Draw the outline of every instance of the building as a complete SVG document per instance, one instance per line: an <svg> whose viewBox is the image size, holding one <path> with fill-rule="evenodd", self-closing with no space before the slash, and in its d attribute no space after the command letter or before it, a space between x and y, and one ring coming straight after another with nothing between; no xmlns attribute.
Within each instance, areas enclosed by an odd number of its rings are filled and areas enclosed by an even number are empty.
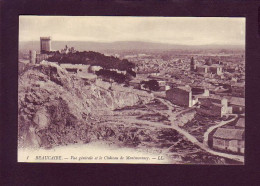
<svg viewBox="0 0 260 186"><path fill-rule="evenodd" d="M40 48L41 54L43 54L47 52L50 52L51 50L51 37L40 37Z"/></svg>
<svg viewBox="0 0 260 186"><path fill-rule="evenodd" d="M234 96L241 97L245 97L245 84L243 83L235 83L231 85L232 95Z"/></svg>
<svg viewBox="0 0 260 186"><path fill-rule="evenodd" d="M209 58L205 60L205 65L211 66L212 64L213 63L211 58Z"/></svg>
<svg viewBox="0 0 260 186"><path fill-rule="evenodd" d="M229 104L232 108L234 114L241 114L245 113L245 98L233 97L232 96L229 100Z"/></svg>
<svg viewBox="0 0 260 186"><path fill-rule="evenodd" d="M196 69L197 73L201 74L205 74L208 73L208 66L204 65L200 65L202 66L197 66Z"/></svg>
<svg viewBox="0 0 260 186"><path fill-rule="evenodd" d="M62 54L75 53L77 51L73 48L75 47L69 47L66 45L65 44L65 48L61 50L60 51L61 55Z"/></svg>
<svg viewBox="0 0 260 186"><path fill-rule="evenodd" d="M38 65L41 61L46 60L50 57L48 54L36 54L36 62Z"/></svg>
<svg viewBox="0 0 260 186"><path fill-rule="evenodd" d="M190 87L188 86L182 86L180 87L176 87L166 91L166 98L174 104L181 106L191 107L192 105L192 92Z"/></svg>
<svg viewBox="0 0 260 186"><path fill-rule="evenodd" d="M212 73L213 74L221 75L223 73L222 68L220 65L212 65L210 66L209 67L208 72Z"/></svg>
<svg viewBox="0 0 260 186"><path fill-rule="evenodd" d="M232 108L230 107L228 107L228 102L226 98L220 98L212 96L210 97L199 97L198 100L200 106L197 110L198 112L199 113L203 115L218 117L223 117L224 115L232 112Z"/></svg>
<svg viewBox="0 0 260 186"><path fill-rule="evenodd" d="M192 103L193 101L192 105L194 105L198 103L198 98L204 97L202 98L209 97L209 91L210 90L199 87L192 87Z"/></svg>
<svg viewBox="0 0 260 186"><path fill-rule="evenodd" d="M31 64L35 64L36 62L36 51L34 51L30 50L29 53L29 59Z"/></svg>
<svg viewBox="0 0 260 186"><path fill-rule="evenodd" d="M245 119L246 118L242 117L240 118L239 118L235 126L237 128L245 128Z"/></svg>
<svg viewBox="0 0 260 186"><path fill-rule="evenodd" d="M60 64L61 68L62 68L66 70L70 73L77 75L77 77L79 77L85 80L95 80L97 79L97 75L89 72L90 65L76 64Z"/></svg>
<svg viewBox="0 0 260 186"><path fill-rule="evenodd" d="M214 58L208 58L206 59L205 60L205 64L209 66L216 64L220 64L222 63L218 60Z"/></svg>
<svg viewBox="0 0 260 186"><path fill-rule="evenodd" d="M193 56L191 59L190 67L190 71L196 71L196 67L195 62Z"/></svg>
<svg viewBox="0 0 260 186"><path fill-rule="evenodd" d="M225 151L229 152L244 153L245 138L244 129L238 129L222 128L218 128L214 134L213 137L213 148L216 149Z"/></svg>
<svg viewBox="0 0 260 186"><path fill-rule="evenodd" d="M196 95L209 96L209 90L202 87L192 87L192 95L195 96Z"/></svg>
<svg viewBox="0 0 260 186"><path fill-rule="evenodd" d="M223 73L223 70L221 66L219 65L214 64L210 66L206 65L201 65L196 67L196 71L200 74L206 74L208 73L220 75Z"/></svg>

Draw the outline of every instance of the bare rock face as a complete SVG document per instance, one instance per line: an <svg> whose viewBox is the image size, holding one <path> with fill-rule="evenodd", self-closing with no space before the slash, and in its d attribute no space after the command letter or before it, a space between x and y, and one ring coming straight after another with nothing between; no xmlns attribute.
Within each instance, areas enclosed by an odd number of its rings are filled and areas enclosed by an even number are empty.
<svg viewBox="0 0 260 186"><path fill-rule="evenodd" d="M187 112L185 112L181 114L176 117L175 122L179 124L178 125L182 127L183 126L188 122L192 120L195 116L196 112L195 110L191 110Z"/></svg>
<svg viewBox="0 0 260 186"><path fill-rule="evenodd" d="M45 63L38 65L32 66L22 73L19 77L18 110L18 145L21 147L41 147L50 148L59 145L64 145L72 143L87 143L97 135L95 132L89 132L92 128L91 126L97 124L93 118L101 118L104 113L109 112L117 108L121 108L127 106L131 106L137 104L144 99L134 93L111 90L107 90L89 83L75 76L70 74L59 66L51 63Z"/></svg>
<svg viewBox="0 0 260 186"><path fill-rule="evenodd" d="M47 128L50 123L50 119L49 121L50 116L46 108L41 108L43 109L39 109L35 114L33 118L33 121L39 129L42 129Z"/></svg>

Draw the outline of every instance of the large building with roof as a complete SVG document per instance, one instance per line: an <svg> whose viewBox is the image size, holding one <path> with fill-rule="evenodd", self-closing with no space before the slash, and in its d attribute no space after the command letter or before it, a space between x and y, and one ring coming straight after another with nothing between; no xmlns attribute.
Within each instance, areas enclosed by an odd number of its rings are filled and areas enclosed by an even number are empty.
<svg viewBox="0 0 260 186"><path fill-rule="evenodd" d="M214 74L221 75L223 72L222 66L214 64L210 66L206 65L200 65L196 66L196 69L197 73L201 74L205 74L209 73Z"/></svg>
<svg viewBox="0 0 260 186"><path fill-rule="evenodd" d="M178 86L180 87L175 87L171 89L166 91L166 98L174 104L181 106L191 107L192 105L192 94L191 87L187 86Z"/></svg>
<svg viewBox="0 0 260 186"><path fill-rule="evenodd" d="M209 67L208 73L209 72L213 74L221 75L223 72L222 71L222 67L219 65L214 64L210 66Z"/></svg>
<svg viewBox="0 0 260 186"><path fill-rule="evenodd" d="M242 154L244 153L245 143L245 133L244 129L238 129L222 128L218 128L214 134L213 137L213 148L216 149L225 151L229 152L242 153Z"/></svg>
<svg viewBox="0 0 260 186"><path fill-rule="evenodd" d="M198 98L198 102L200 106L197 110L199 114L210 116L219 117L223 117L224 115L232 113L232 108L228 106L228 101L226 98L222 98L218 96L214 96L212 95L208 97L203 96L199 97Z"/></svg>
<svg viewBox="0 0 260 186"><path fill-rule="evenodd" d="M232 108L234 114L241 114L245 113L245 98L235 97L231 97L229 100L229 104Z"/></svg>

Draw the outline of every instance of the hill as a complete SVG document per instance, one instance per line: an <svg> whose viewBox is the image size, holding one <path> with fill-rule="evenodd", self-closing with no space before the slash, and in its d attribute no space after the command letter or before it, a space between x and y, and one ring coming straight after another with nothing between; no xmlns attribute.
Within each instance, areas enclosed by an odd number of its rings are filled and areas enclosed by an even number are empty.
<svg viewBox="0 0 260 186"><path fill-rule="evenodd" d="M106 114L110 112L114 109L119 109L128 106L138 105L141 102L148 102L151 98L137 95L131 92L105 90L103 86L101 87L96 84L91 84L75 76L70 74L59 66L51 63L43 63L38 65L31 65L24 71L20 74L19 78L18 119L19 147L40 147L49 148L56 146L77 143L81 142L86 143L97 138L101 129L96 129L101 118ZM107 130L106 127L101 130Z"/></svg>
<svg viewBox="0 0 260 186"><path fill-rule="evenodd" d="M135 67L134 63L132 63L125 59L121 60L112 56L106 56L98 52L94 52L90 51L86 52L87 51L83 52L79 52L66 54L55 53L54 56L48 58L48 61L61 63L76 64L95 65L100 66L106 69L114 69L130 71Z"/></svg>
<svg viewBox="0 0 260 186"><path fill-rule="evenodd" d="M164 50L162 51L169 50L195 50L199 49L203 50L210 49L219 49L240 50L244 50L245 46L241 45L186 45L169 44L163 43L147 42L135 41L121 41L108 43L102 42L75 41L52 41L52 49L54 50L58 50L63 49L65 45L67 45L71 47L73 46L76 50L81 51L96 51L100 52L109 51L152 51ZM40 49L40 42L38 41L28 41L24 42L19 42L19 50L24 51L32 50L36 50L39 51Z"/></svg>

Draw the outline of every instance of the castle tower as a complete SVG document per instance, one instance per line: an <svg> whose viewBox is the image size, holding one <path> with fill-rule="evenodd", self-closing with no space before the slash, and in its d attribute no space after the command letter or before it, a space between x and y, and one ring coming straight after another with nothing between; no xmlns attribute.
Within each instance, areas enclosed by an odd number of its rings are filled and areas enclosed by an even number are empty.
<svg viewBox="0 0 260 186"><path fill-rule="evenodd" d="M191 59L190 67L190 71L195 71L196 68L193 56Z"/></svg>
<svg viewBox="0 0 260 186"><path fill-rule="evenodd" d="M52 51L51 50L51 37L40 37L40 45L41 53L44 53Z"/></svg>
<svg viewBox="0 0 260 186"><path fill-rule="evenodd" d="M35 64L36 62L36 51L34 51L30 50L29 53L29 59L31 64Z"/></svg>

